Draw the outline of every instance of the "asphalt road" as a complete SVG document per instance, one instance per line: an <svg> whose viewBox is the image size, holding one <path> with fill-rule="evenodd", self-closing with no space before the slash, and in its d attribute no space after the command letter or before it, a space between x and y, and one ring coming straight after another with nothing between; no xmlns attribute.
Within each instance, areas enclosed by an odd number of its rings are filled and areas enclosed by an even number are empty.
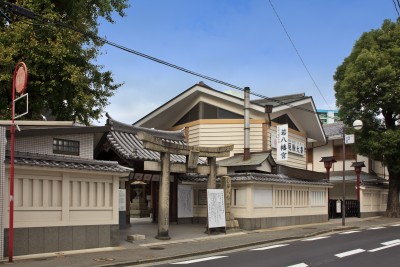
<svg viewBox="0 0 400 267"><path fill-rule="evenodd" d="M254 247L228 253L215 254L204 256L200 258L188 258L152 266L161 266L184 265L196 267L201 266L213 267L214 266L227 266L232 267L237 266L244 267L258 266L279 267L285 267L289 266L294 267L321 266L328 267L338 266L387 267L396 267L400 266L400 225L394 226L381 227L345 232L282 243L268 244L264 246Z"/></svg>

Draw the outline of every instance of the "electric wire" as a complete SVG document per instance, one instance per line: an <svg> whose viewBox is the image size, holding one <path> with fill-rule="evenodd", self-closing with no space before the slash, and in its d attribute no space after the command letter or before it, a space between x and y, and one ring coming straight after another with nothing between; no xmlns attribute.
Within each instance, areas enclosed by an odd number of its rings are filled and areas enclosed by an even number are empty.
<svg viewBox="0 0 400 267"><path fill-rule="evenodd" d="M397 15L400 16L399 12L398 7L400 8L400 4L399 0L396 0L396 3L395 0L392 0L396 11ZM397 1L397 6L396 4Z"/></svg>
<svg viewBox="0 0 400 267"><path fill-rule="evenodd" d="M122 50L128 52L164 65L201 78L241 91L244 91L244 88L240 87L224 81L205 75L187 69L154 57L137 51L118 44L110 41L106 39L93 34L75 28L70 26L63 23L53 21L45 20L40 21L34 25L49 26L50 24L64 28L82 34L82 35L99 41ZM261 94L250 91L250 95L256 96L263 99L296 109L300 110L317 115L318 117L318 113L313 110L308 109L297 106L275 98L268 97ZM24 17L24 14L20 14L15 12L15 10L9 9L9 11L17 15L20 15ZM21 21L28 24L33 25L32 23L28 23L26 20L22 19ZM35 21L40 16L32 12L35 16ZM32 19L31 16L27 18Z"/></svg>
<svg viewBox="0 0 400 267"><path fill-rule="evenodd" d="M312 75L309 69L305 63L296 46L293 41L284 24L282 20L274 6L271 0L268 0L270 4L270 5L274 12L283 29L291 44L300 60L303 66L308 74L314 85L318 91L322 98L329 108L329 109L333 110L332 109L323 95L320 89Z"/></svg>

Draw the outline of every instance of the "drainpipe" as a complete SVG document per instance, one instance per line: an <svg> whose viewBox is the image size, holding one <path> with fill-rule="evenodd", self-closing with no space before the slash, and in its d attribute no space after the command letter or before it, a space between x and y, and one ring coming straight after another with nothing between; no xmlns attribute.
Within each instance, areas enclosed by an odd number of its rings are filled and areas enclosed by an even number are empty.
<svg viewBox="0 0 400 267"><path fill-rule="evenodd" d="M250 100L250 88L245 86L244 91L244 153L243 160L249 160L250 158L250 116L249 112Z"/></svg>

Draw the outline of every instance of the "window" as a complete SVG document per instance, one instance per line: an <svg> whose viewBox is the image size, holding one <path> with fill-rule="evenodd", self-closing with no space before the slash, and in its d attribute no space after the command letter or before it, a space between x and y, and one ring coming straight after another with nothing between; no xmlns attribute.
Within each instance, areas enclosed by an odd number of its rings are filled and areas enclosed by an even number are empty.
<svg viewBox="0 0 400 267"><path fill-rule="evenodd" d="M350 145L346 145L345 148L345 160L356 160L356 153L355 153ZM343 160L343 146L341 145L336 146L335 144L334 149L334 156L336 160Z"/></svg>
<svg viewBox="0 0 400 267"><path fill-rule="evenodd" d="M243 115L234 113L216 106L211 105L203 102L200 102L196 105L187 113L173 125L176 126L180 125L201 119L243 119Z"/></svg>
<svg viewBox="0 0 400 267"><path fill-rule="evenodd" d="M53 138L53 153L56 154L72 155L79 156L79 141L69 140Z"/></svg>

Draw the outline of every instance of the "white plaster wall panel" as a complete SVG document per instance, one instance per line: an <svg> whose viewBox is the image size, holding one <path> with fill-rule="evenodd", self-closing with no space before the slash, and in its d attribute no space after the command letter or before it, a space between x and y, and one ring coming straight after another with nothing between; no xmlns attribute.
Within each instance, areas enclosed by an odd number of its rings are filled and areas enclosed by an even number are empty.
<svg viewBox="0 0 400 267"><path fill-rule="evenodd" d="M382 212L386 211L387 205L387 198L388 190L371 189L367 189L365 190L361 190L361 198L362 204L360 208L361 213L362 212Z"/></svg>
<svg viewBox="0 0 400 267"><path fill-rule="evenodd" d="M15 176L15 199L14 228L29 227L64 226L69 225L85 225L118 224L118 196L113 191L118 188L118 176L100 174L96 175L90 173L84 174L81 172L78 177L76 173L66 173L54 172L33 168L30 170L20 170L16 169ZM6 214L6 220L8 228L8 214ZM6 201L9 203L7 194Z"/></svg>
<svg viewBox="0 0 400 267"><path fill-rule="evenodd" d="M46 136L24 137L19 137L15 139L15 151L24 152L36 153L41 154L54 155L53 150L53 139L56 138L77 141L79 141L80 149L80 156L70 156L73 157L79 157L89 159L93 159L93 150L94 152L93 143L93 134L77 134L75 135L62 135Z"/></svg>
<svg viewBox="0 0 400 267"><path fill-rule="evenodd" d="M324 164L323 162L319 162L323 156L324 157L333 156L333 150L332 143L331 141L326 145L314 148L313 151L313 166L312 170L314 171L321 172L325 172ZM337 163L333 164L336 165L337 165Z"/></svg>

